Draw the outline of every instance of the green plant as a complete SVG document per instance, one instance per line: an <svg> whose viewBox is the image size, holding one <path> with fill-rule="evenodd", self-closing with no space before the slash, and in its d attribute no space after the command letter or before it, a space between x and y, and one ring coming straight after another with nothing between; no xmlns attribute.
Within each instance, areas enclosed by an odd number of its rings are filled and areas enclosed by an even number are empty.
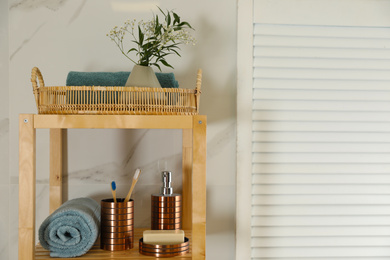
<svg viewBox="0 0 390 260"><path fill-rule="evenodd" d="M164 17L161 23L158 15L153 15L153 19L146 22L142 21L130 20L125 21L122 27L115 26L107 35L113 41L114 41L122 53L130 60L136 64L144 66L155 66L161 71L160 63L165 66L173 68L166 60L166 56L173 54L180 56L179 49L179 44L195 44L195 39L189 34L189 29L193 29L189 23L181 20L181 19L174 11L167 11L167 14L159 8ZM136 44L136 46L125 51L125 46L124 41L126 34L130 35L132 39L131 42ZM133 59L129 55L134 52L138 60Z"/></svg>

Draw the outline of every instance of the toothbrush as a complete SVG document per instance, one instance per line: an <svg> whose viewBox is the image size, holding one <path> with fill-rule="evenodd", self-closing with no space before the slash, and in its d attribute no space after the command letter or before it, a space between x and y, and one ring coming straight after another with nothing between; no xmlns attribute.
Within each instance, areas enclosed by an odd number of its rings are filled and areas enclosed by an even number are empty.
<svg viewBox="0 0 390 260"><path fill-rule="evenodd" d="M111 186L111 191L113 196L114 202L115 203L117 203L116 196L116 185L115 181L112 181Z"/></svg>
<svg viewBox="0 0 390 260"><path fill-rule="evenodd" d="M129 201L133 190L136 183L137 183L141 170L137 168L134 175L131 187L129 192L126 197L124 201L125 203Z"/></svg>

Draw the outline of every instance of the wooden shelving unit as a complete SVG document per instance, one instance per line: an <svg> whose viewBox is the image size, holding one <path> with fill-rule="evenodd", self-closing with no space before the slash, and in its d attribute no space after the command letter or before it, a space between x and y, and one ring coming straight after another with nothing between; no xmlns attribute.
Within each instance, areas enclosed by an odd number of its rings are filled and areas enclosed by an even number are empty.
<svg viewBox="0 0 390 260"><path fill-rule="evenodd" d="M105 128L116 129L182 129L183 189L182 193L183 203L183 213L182 226L191 242L189 254L171 259L189 259L198 260L205 259L206 197L206 116L200 115L190 115L186 116L178 115L49 115L21 114L19 118L19 260L49 259L48 252L35 243L35 206L36 200L35 196L36 182L36 129L50 129L50 214L62 204L62 142L64 129L82 128L87 129ZM154 258L138 254L138 243L135 248L126 251L110 252L102 250L96 246L89 252L80 258L93 260L116 259L149 259ZM136 242L140 238L142 230L136 230L135 235Z"/></svg>

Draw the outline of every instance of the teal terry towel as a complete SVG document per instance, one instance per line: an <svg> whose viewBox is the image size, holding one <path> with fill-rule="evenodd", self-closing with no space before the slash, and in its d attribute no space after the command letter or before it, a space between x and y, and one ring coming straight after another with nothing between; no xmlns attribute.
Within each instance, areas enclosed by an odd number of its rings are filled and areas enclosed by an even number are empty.
<svg viewBox="0 0 390 260"><path fill-rule="evenodd" d="M66 86L125 86L127 80L131 72L84 72L70 71L67 76ZM157 78L162 88L178 88L179 85L175 78L174 73L156 73Z"/></svg>
<svg viewBox="0 0 390 260"><path fill-rule="evenodd" d="M66 202L44 220L39 229L39 240L43 248L50 250L50 257L60 257L64 258L81 256L91 249L98 237L100 224L100 206L97 202L90 198L77 198Z"/></svg>

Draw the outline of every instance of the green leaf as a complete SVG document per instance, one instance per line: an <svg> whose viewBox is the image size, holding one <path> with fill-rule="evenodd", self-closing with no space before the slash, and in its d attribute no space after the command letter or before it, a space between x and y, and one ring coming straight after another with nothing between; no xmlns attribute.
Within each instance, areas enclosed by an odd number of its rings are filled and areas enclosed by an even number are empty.
<svg viewBox="0 0 390 260"><path fill-rule="evenodd" d="M159 22L158 15L156 15L155 22L155 34L157 34L160 30L160 26L161 26Z"/></svg>
<svg viewBox="0 0 390 260"><path fill-rule="evenodd" d="M166 17L166 21L168 26L170 25L171 21L171 17L169 11Z"/></svg>
<svg viewBox="0 0 390 260"><path fill-rule="evenodd" d="M152 63L154 64L150 64L155 66L159 69L160 73L162 71L160 66L156 63Z"/></svg>
<svg viewBox="0 0 390 260"><path fill-rule="evenodd" d="M164 16L166 16L163 10L158 6L157 7Z"/></svg>
<svg viewBox="0 0 390 260"><path fill-rule="evenodd" d="M133 51L137 51L137 49L136 48L132 48L128 50L127 54Z"/></svg>
<svg viewBox="0 0 390 260"><path fill-rule="evenodd" d="M173 68L170 64L165 61L167 60L162 59L160 60L162 64L173 69Z"/></svg>
<svg viewBox="0 0 390 260"><path fill-rule="evenodd" d="M192 29L193 29L189 23L184 21L184 22L179 23L177 26L183 27L185 25Z"/></svg>
<svg viewBox="0 0 390 260"><path fill-rule="evenodd" d="M176 43L166 46L166 48L179 48L177 45L180 43Z"/></svg>
<svg viewBox="0 0 390 260"><path fill-rule="evenodd" d="M172 12L172 13L174 17L174 23L172 24L180 23L180 18L176 13Z"/></svg>
<svg viewBox="0 0 390 260"><path fill-rule="evenodd" d="M171 51L178 55L180 57L182 56L175 50L173 48Z"/></svg>
<svg viewBox="0 0 390 260"><path fill-rule="evenodd" d="M140 27L141 26L138 26L139 36L139 45L143 45L144 35Z"/></svg>

